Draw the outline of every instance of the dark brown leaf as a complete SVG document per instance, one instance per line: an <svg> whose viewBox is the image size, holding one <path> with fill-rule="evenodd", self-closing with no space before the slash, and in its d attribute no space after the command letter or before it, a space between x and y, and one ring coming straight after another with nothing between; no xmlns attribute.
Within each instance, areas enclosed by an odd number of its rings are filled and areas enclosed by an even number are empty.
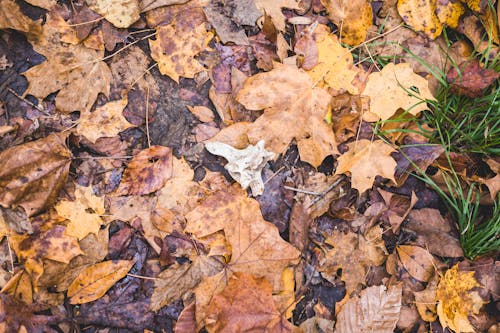
<svg viewBox="0 0 500 333"><path fill-rule="evenodd" d="M472 98L483 96L483 92L487 88L496 80L500 77L500 74L494 70L481 67L481 65L478 60L473 60L461 64L457 67L451 68L447 74L447 81L451 86L451 91L456 95L466 96Z"/></svg>

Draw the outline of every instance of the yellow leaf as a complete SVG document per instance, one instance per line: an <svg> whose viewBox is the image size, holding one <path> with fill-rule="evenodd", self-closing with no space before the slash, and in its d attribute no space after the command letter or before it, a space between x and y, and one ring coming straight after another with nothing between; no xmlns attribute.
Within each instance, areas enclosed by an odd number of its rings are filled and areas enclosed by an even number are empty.
<svg viewBox="0 0 500 333"><path fill-rule="evenodd" d="M458 25L460 17L465 11L464 6L459 2L448 0L443 0L437 2L436 14L440 22L444 25L446 25L452 28L456 28Z"/></svg>
<svg viewBox="0 0 500 333"><path fill-rule="evenodd" d="M103 16L111 23L118 28L127 28L139 19L140 10L138 0L85 0L89 8Z"/></svg>
<svg viewBox="0 0 500 333"><path fill-rule="evenodd" d="M389 154L396 151L390 146L379 140L372 142L364 139L354 142L348 144L349 150L338 158L339 164L335 174L342 174L347 172L351 172L352 183L352 187L357 189L361 194L371 187L377 175L393 180L395 183L394 174L397 163Z"/></svg>
<svg viewBox="0 0 500 333"><path fill-rule="evenodd" d="M477 291L472 291L473 288L481 286L474 277L474 271L464 272L458 270L458 263L450 269L440 278L436 293L436 299L438 300L437 311L443 329L447 327L456 332L474 332L474 329L469 321L468 317L478 313L483 304L485 303L479 295Z"/></svg>
<svg viewBox="0 0 500 333"><path fill-rule="evenodd" d="M435 99L429 89L428 81L419 75L414 73L409 63L402 63L398 64L390 63L383 68L382 71L370 74L365 88L362 94L370 97L370 112L364 114L362 118L366 121L386 120L393 116L399 108L406 110L411 114L416 115L422 111L428 109L424 99Z"/></svg>
<svg viewBox="0 0 500 333"><path fill-rule="evenodd" d="M426 250L418 246L406 245L398 245L397 248L397 252L402 263L404 267L412 277L420 281L427 282L431 278L434 273L434 267L433 258L431 254Z"/></svg>
<svg viewBox="0 0 500 333"><path fill-rule="evenodd" d="M55 206L56 212L61 216L71 221L67 226L66 234L77 238L81 240L91 233L97 235L101 225L103 222L100 215L105 213L104 202L104 198L95 196L91 187L83 187L77 186L75 193L75 201L62 200Z"/></svg>
<svg viewBox="0 0 500 333"><path fill-rule="evenodd" d="M130 260L120 260L116 261L105 261L86 268L75 278L69 287L67 294L70 299L70 304L84 304L98 299L104 295L114 284L125 276L134 264L134 262Z"/></svg>

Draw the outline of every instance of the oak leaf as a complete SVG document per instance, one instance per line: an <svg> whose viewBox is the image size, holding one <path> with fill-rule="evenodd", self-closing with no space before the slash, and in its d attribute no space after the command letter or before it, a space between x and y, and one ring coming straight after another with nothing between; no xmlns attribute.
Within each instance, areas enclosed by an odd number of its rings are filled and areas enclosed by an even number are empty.
<svg viewBox="0 0 500 333"><path fill-rule="evenodd" d="M372 141L362 139L348 144L349 150L338 158L339 163L336 170L336 174L342 174L347 172L351 172L352 183L352 187L363 193L372 186L376 176L381 176L390 179L394 181L394 173L397 163L389 154L396 151L389 145L380 140Z"/></svg>
<svg viewBox="0 0 500 333"><path fill-rule="evenodd" d="M66 233L67 235L75 237L79 240L81 240L91 233L97 235L101 225L103 222L100 216L105 213L104 202L104 197L97 197L93 192L91 187L83 187L77 186L75 190L75 201L62 200L54 207L59 215L71 221L67 226Z"/></svg>
<svg viewBox="0 0 500 333"><path fill-rule="evenodd" d="M365 88L362 94L370 97L370 113L364 114L363 119L367 121L388 120L399 108L403 109L411 114L416 115L427 108L425 101L427 99L431 100L435 99L429 89L428 81L414 72L409 63L402 63L398 64L390 63L379 72L376 72L369 75Z"/></svg>
<svg viewBox="0 0 500 333"><path fill-rule="evenodd" d="M265 14L271 17L272 22L277 29L281 31L285 31L285 20L284 16L281 11L282 8L295 9L300 9L299 0L280 0L276 1L260 0L254 0L256 7L261 11L263 15Z"/></svg>
<svg viewBox="0 0 500 333"><path fill-rule="evenodd" d="M139 152L129 163L123 175L119 186L115 192L118 195L143 195L151 193L161 189L172 175L172 149L162 146L153 146Z"/></svg>
<svg viewBox="0 0 500 333"><path fill-rule="evenodd" d="M92 112L82 112L77 127L77 133L84 136L94 144L100 137L112 137L125 130L134 126L125 119L122 113L128 102L126 98L120 100L109 102L97 108Z"/></svg>
<svg viewBox="0 0 500 333"><path fill-rule="evenodd" d="M401 285L386 287L382 285L380 286L372 286L362 291L359 297L351 298L341 309L337 316L337 322L335 328L335 333L362 332L360 333L368 332L389 333L393 332L399 317L401 306L402 289Z"/></svg>
<svg viewBox="0 0 500 333"><path fill-rule="evenodd" d="M420 281L427 282L433 276L434 272L434 264L432 255L426 250L418 246L408 245L399 245L396 249L401 262L403 266L408 272L412 277Z"/></svg>
<svg viewBox="0 0 500 333"><path fill-rule="evenodd" d="M118 28L127 28L139 19L140 10L138 0L85 0L89 8L103 16L104 18Z"/></svg>
<svg viewBox="0 0 500 333"><path fill-rule="evenodd" d="M292 332L294 326L285 319L282 315L274 302L272 293L273 289L271 284L264 278L257 278L250 274L237 272L230 277L227 285L224 290L213 297L208 307L206 315L206 328L209 333L222 332L264 332L269 333L288 332Z"/></svg>
<svg viewBox="0 0 500 333"><path fill-rule="evenodd" d="M71 284L68 289L67 294L70 299L70 304L84 304L98 299L104 295L115 283L124 277L133 266L134 262L129 260L119 260L115 261L104 261L88 267L79 273L79 274Z"/></svg>
<svg viewBox="0 0 500 333"><path fill-rule="evenodd" d="M436 292L436 299L438 300L437 311L442 328L449 328L456 332L474 332L475 330L469 321L468 317L478 313L484 303L477 291L472 291L473 288L481 286L474 277L474 271L463 272L458 269L458 264L447 270L440 280Z"/></svg>
<svg viewBox="0 0 500 333"><path fill-rule="evenodd" d="M54 202L68 175L72 155L65 143L66 134L50 134L46 138L16 146L0 152L0 205L14 208L18 206L22 206L28 216L32 216L49 206Z"/></svg>

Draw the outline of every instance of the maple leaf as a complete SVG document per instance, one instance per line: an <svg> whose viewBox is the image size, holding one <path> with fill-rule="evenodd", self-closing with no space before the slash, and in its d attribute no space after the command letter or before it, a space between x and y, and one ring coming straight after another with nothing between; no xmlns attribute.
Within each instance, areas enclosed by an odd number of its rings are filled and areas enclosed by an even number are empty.
<svg viewBox="0 0 500 333"><path fill-rule="evenodd" d="M115 192L118 195L145 195L156 191L163 187L168 179L172 177L172 149L162 146L153 146L139 152L129 163L123 175L119 186Z"/></svg>
<svg viewBox="0 0 500 333"><path fill-rule="evenodd" d="M77 127L77 133L84 136L94 144L100 137L112 137L125 130L134 126L127 121L123 116L122 112L128 102L126 98L120 100L109 102L101 106L96 108L94 112L82 112Z"/></svg>
<svg viewBox="0 0 500 333"><path fill-rule="evenodd" d="M403 63L397 64L389 63L380 72L376 72L369 75L365 88L362 94L370 97L370 112L363 115L363 119L367 121L387 120L400 108L407 111L411 114L416 115L427 108L425 101L426 99L433 100L434 98L428 87L428 81L422 77L414 73L409 63Z"/></svg>
<svg viewBox="0 0 500 333"><path fill-rule="evenodd" d="M29 35L29 40L35 51L45 56L47 60L40 64L29 69L24 74L30 84L24 94L30 94L38 98L42 99L52 93L57 91L56 106L58 110L63 112L84 111L89 112L99 93L109 94L109 87L111 79L111 73L108 67L102 60L104 52L89 49L81 45L68 44L64 34L60 33L62 23L65 23L59 15L51 11L47 16L47 21L43 28L41 37ZM75 35L72 41L79 42Z"/></svg>
<svg viewBox="0 0 500 333"><path fill-rule="evenodd" d="M473 288L481 286L474 277L474 271L464 272L460 271L457 264L447 270L440 280L436 292L436 299L438 300L437 311L442 327L447 329L447 327L456 332L474 332L475 330L467 317L478 313L483 304L485 303L479 295L477 291L472 291Z"/></svg>
<svg viewBox="0 0 500 333"><path fill-rule="evenodd" d="M351 172L352 183L352 187L356 189L361 193L372 187L374 180L377 175L390 179L394 181L394 173L397 163L389 154L396 151L389 145L380 140L372 141L363 139L348 144L349 150L338 158L339 163L336 170L336 174L342 174L347 172Z"/></svg>
<svg viewBox="0 0 500 333"><path fill-rule="evenodd" d="M125 260L118 260L116 261L104 261L88 267L81 271L68 288L68 295L71 304L81 304L90 302L100 298L118 281L124 277L132 267L135 261Z"/></svg>
<svg viewBox="0 0 500 333"><path fill-rule="evenodd" d="M368 28L372 25L373 14L370 2L366 0L356 0L352 1L340 0L320 0L327 10L329 19L340 29L341 38L343 43L354 46L363 42L366 37Z"/></svg>
<svg viewBox="0 0 500 333"><path fill-rule="evenodd" d="M401 285L386 287L382 285L380 286L372 286L362 291L359 297L351 298L342 308L337 316L337 322L335 328L335 332L341 333L356 332L372 332L389 333L393 332L399 318L401 307L402 287Z"/></svg>
<svg viewBox="0 0 500 333"><path fill-rule="evenodd" d="M206 328L208 332L258 332L274 333L283 332L292 332L294 326L285 319L282 315L274 302L272 295L273 288L267 280L263 278L256 278L252 275L243 273L235 273L230 277L227 285L224 290L213 297L208 307L206 317Z"/></svg>
<svg viewBox="0 0 500 333"><path fill-rule="evenodd" d="M89 8L103 16L111 23L115 26L119 28L127 28L139 19L139 15L140 11L138 0L85 0Z"/></svg>
<svg viewBox="0 0 500 333"><path fill-rule="evenodd" d="M68 175L72 155L65 143L66 134L51 134L45 138L10 148L0 153L0 206L9 207L22 206L28 216L32 216L49 206L54 202Z"/></svg>
<svg viewBox="0 0 500 333"><path fill-rule="evenodd" d="M103 221L100 216L105 213L104 202L104 198L95 196L91 187L82 187L78 186L75 190L75 201L62 200L54 207L59 215L71 221L67 226L66 234L77 238L80 240L84 238L90 233L97 234Z"/></svg>
<svg viewBox="0 0 500 333"><path fill-rule="evenodd" d="M271 19L274 25L277 29L281 31L285 31L285 19L281 11L281 8L296 9L300 9L299 0L279 0L275 1L261 0L254 0L256 7L264 14L268 15Z"/></svg>
<svg viewBox="0 0 500 333"><path fill-rule="evenodd" d="M327 112L330 103L331 97L324 89L313 87L313 83L307 73L292 66L275 64L275 68L270 72L257 74L247 79L243 87L237 95L237 101L244 105L247 109L254 110L266 109L264 114L252 123L237 123L223 129L209 141L216 141L225 143L237 148L245 148L240 145L246 142L254 144L261 140L266 141L266 149L278 154L284 153L292 139L296 138L301 159L317 167L328 155L337 153L335 136L331 127L323 119Z"/></svg>
<svg viewBox="0 0 500 333"><path fill-rule="evenodd" d="M177 24L175 21L167 26L158 27L156 40L150 40L149 43L151 51L151 56L158 64L159 69L162 74L167 75L179 84L179 77L193 78L198 73L205 69L194 57L204 50L207 42L212 38L212 34L206 30L205 23L203 23L191 30L186 29L183 25Z"/></svg>

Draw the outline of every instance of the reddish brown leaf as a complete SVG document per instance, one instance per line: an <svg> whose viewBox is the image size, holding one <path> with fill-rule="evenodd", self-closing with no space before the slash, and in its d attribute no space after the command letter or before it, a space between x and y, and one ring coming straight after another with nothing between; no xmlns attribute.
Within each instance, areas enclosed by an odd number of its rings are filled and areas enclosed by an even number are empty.
<svg viewBox="0 0 500 333"><path fill-rule="evenodd" d="M500 73L497 72L491 69L483 68L478 60L471 61L465 62L456 67L451 68L447 74L447 82L451 84L451 90L454 94L473 98L482 96L485 89L489 87L492 83L500 77Z"/></svg>
<svg viewBox="0 0 500 333"><path fill-rule="evenodd" d="M143 195L151 193L161 189L172 175L172 149L162 146L153 146L140 152L129 162L128 166L123 175L122 180L116 192L117 195Z"/></svg>

